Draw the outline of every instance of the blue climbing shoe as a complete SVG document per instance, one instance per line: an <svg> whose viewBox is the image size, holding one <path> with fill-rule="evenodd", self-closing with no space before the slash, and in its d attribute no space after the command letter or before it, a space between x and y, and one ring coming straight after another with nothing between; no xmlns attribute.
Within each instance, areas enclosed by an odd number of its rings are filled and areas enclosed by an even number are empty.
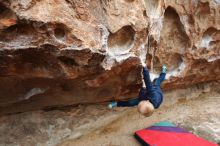
<svg viewBox="0 0 220 146"><path fill-rule="evenodd" d="M117 107L117 102L111 102L108 106L109 109L111 109L115 107Z"/></svg>
<svg viewBox="0 0 220 146"><path fill-rule="evenodd" d="M165 65L163 65L161 71L163 73L167 73L167 66Z"/></svg>

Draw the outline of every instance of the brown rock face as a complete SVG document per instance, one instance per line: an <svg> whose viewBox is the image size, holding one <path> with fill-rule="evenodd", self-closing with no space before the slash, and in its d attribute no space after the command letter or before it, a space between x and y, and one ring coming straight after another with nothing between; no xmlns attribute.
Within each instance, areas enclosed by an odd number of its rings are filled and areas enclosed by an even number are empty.
<svg viewBox="0 0 220 146"><path fill-rule="evenodd" d="M163 84L163 89L183 88L190 85L220 79L220 1L216 0L191 1L149 0L102 0L98 1L76 0L6 0L0 2L0 104L1 114L20 112L51 107L71 105L83 103L91 103L108 101L113 99L117 100L129 98L137 96L141 83L141 62L146 63L151 70L152 75L159 72L162 64L167 64L169 71L167 75L167 81Z"/></svg>

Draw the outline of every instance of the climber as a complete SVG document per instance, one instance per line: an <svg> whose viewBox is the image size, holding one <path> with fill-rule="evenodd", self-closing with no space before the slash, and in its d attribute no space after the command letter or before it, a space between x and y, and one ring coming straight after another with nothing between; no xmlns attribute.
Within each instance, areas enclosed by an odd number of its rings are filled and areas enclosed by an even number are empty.
<svg viewBox="0 0 220 146"><path fill-rule="evenodd" d="M142 114L146 116L150 116L153 113L154 109L158 109L161 104L163 100L163 94L161 89L160 86L162 82L165 78L167 70L167 67L164 65L163 64L160 75L158 78L154 79L153 83L151 82L149 72L147 68L145 67L143 67L143 75L146 88L142 87L140 90L138 98L127 100L129 101L125 101L111 102L108 106L110 109L116 107L122 107L133 106L138 105L138 111Z"/></svg>

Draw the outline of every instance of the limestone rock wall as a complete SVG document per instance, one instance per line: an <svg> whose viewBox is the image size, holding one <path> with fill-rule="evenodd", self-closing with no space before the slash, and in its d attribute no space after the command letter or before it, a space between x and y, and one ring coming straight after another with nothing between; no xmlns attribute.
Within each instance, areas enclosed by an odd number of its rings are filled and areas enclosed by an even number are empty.
<svg viewBox="0 0 220 146"><path fill-rule="evenodd" d="M84 103L102 102L112 100L119 100L137 96L138 90L141 86L142 82L141 71L141 64L146 64L151 70L152 79L159 72L162 64L167 64L169 71L167 76L167 80L163 85L163 89L166 90L177 88L183 88L194 84L216 80L220 79L220 7L220 1L216 0L195 0L191 1L173 0L26 0L0 0L0 108L1 114L20 112L31 110Z"/></svg>

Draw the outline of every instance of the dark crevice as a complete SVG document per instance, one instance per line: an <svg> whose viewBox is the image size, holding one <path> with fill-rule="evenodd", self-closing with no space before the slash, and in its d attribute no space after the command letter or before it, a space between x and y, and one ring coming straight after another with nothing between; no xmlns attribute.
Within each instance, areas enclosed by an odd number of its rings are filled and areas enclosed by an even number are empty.
<svg viewBox="0 0 220 146"><path fill-rule="evenodd" d="M151 68L152 55L151 54L147 54L146 57L146 64L148 68L148 69L152 69Z"/></svg>
<svg viewBox="0 0 220 146"><path fill-rule="evenodd" d="M1 32L0 37L2 41L9 41L14 39L18 36L27 35L33 35L33 34L37 35L33 32L35 32L34 27L30 24L18 23L20 24L14 25L6 29Z"/></svg>
<svg viewBox="0 0 220 146"><path fill-rule="evenodd" d="M161 65L159 57L155 56L154 55L153 61L153 65L154 69L156 72L160 72L161 68L162 65Z"/></svg>
<svg viewBox="0 0 220 146"><path fill-rule="evenodd" d="M0 3L0 19L4 18L8 18L12 16L13 15L14 15L13 11L6 7Z"/></svg>
<svg viewBox="0 0 220 146"><path fill-rule="evenodd" d="M76 62L73 58L69 58L64 56L59 56L58 59L64 64L70 66L79 66L78 62L77 64Z"/></svg>
<svg viewBox="0 0 220 146"><path fill-rule="evenodd" d="M217 29L213 27L209 27L203 34L203 36L208 36L206 35L210 36L215 33L218 32L218 30ZM220 32L220 31L219 31L219 32Z"/></svg>
<svg viewBox="0 0 220 146"><path fill-rule="evenodd" d="M146 17L147 17L147 14L145 9L143 12L143 16Z"/></svg>
<svg viewBox="0 0 220 146"><path fill-rule="evenodd" d="M93 54L91 58L89 60L89 65L92 66L98 65L101 64L101 61L102 63L105 57L105 55L100 54L96 53L94 54Z"/></svg>
<svg viewBox="0 0 220 146"><path fill-rule="evenodd" d="M63 74L62 73L59 66L58 65L56 58L54 55L56 54L56 49L54 48L43 49L41 48L27 48L29 49L20 50L16 50L2 51L2 55L0 55L0 74L3 75L8 75L12 74L20 76L27 75L27 76L32 75L40 71L47 72L52 75L57 76L61 74ZM47 74L43 74L41 75L45 75ZM12 56L14 57L9 57Z"/></svg>
<svg viewBox="0 0 220 146"><path fill-rule="evenodd" d="M17 24L11 26L5 29L0 32L0 41L2 41L4 45L3 44L2 48L6 47L10 47L14 48L15 47L17 48L21 46L27 46L28 49L29 47L29 45L34 45L36 46L40 44L48 37L46 24L44 23L32 21L23 20L19 20L17 23Z"/></svg>
<svg viewBox="0 0 220 146"><path fill-rule="evenodd" d="M188 23L192 25L196 24L195 23L194 17L191 15L189 15L188 18Z"/></svg>
<svg viewBox="0 0 220 146"><path fill-rule="evenodd" d="M127 2L134 2L136 0L124 0Z"/></svg>

